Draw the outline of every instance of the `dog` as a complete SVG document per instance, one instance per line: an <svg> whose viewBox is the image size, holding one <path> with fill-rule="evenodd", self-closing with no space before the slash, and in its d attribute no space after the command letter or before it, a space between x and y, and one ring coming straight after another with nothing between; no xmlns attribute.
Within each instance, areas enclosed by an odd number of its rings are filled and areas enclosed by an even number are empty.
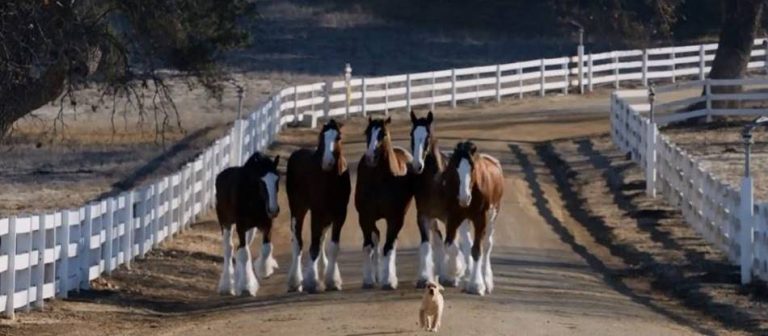
<svg viewBox="0 0 768 336"><path fill-rule="evenodd" d="M429 283L423 296L421 307L419 311L420 327L431 332L437 332L440 326L444 307L444 301L442 293L443 287L438 284L433 283Z"/></svg>

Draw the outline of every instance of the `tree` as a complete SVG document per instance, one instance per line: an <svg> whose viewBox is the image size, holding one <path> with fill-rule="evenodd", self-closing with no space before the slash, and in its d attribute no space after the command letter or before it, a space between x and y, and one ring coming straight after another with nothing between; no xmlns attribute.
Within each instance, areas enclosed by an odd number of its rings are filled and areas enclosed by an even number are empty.
<svg viewBox="0 0 768 336"><path fill-rule="evenodd" d="M755 37L760 21L765 0L722 0L722 11L723 15L718 46L709 77L713 79L731 79L742 78L746 71L751 55ZM715 86L712 91L717 93L736 92L742 89L738 86Z"/></svg>
<svg viewBox="0 0 768 336"><path fill-rule="evenodd" d="M47 103L57 99L68 99L72 106L76 106L77 100L72 94L81 84L97 83L105 96L138 96L141 89L150 88L161 103L151 106L137 105L139 113L145 113L147 109L159 109L164 113L163 128L168 122L168 114L176 111L160 70L174 70L191 75L215 94L218 90L221 77L216 65L217 58L225 51L245 45L250 39L245 27L256 15L255 5L246 0L6 0L0 3L0 114L0 139L6 134L14 122Z"/></svg>

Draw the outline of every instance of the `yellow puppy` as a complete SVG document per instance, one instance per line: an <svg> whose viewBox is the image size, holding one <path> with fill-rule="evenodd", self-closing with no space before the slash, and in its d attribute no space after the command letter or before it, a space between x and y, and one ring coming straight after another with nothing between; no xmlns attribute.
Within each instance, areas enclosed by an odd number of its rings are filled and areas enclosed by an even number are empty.
<svg viewBox="0 0 768 336"><path fill-rule="evenodd" d="M426 291L422 299L422 304L419 312L420 320L420 326L428 331L437 332L439 327L440 327L444 304L444 300L441 291L443 291L443 287L438 284L433 283L429 283L426 288Z"/></svg>

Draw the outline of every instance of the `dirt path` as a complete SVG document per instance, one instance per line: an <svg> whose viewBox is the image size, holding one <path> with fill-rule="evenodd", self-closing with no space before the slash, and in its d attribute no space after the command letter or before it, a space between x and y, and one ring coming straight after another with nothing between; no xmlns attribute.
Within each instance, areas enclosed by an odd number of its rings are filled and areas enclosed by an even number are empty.
<svg viewBox="0 0 768 336"><path fill-rule="evenodd" d="M653 276L632 276L636 261L617 253L609 237L595 236L592 210L608 221L632 225L607 189L563 190L565 180L556 178L571 167L590 169L590 161L569 146L575 138L604 139L598 135L607 131L607 98L603 97L552 97L528 102L438 111L436 131L446 149L463 137L475 139L482 151L498 156L504 166L506 177L504 204L497 223L496 242L492 258L497 286L492 296L474 297L453 289L446 290L447 309L441 333L451 335L543 335L564 334L587 335L664 335L713 334L731 332L729 321L708 313L708 307L697 309L653 286ZM399 240L398 270L401 286L397 291L361 290L361 241L355 212L351 203L348 220L343 230L340 263L345 290L313 295L285 293L289 248L287 210L279 216L274 238L280 270L271 278L262 282L257 298L218 297L214 292L220 269L220 238L214 217L202 218L194 229L165 244L129 270L123 269L94 284L94 290L83 292L69 300L48 302L44 311L21 314L17 322L5 322L0 333L17 335L156 335L271 334L360 335L419 334L416 317L421 291L414 289L418 235L412 210ZM285 155L299 146L313 146L317 131L296 129L285 131L271 151ZM356 162L363 150L362 118L349 120L344 128L346 157ZM406 145L409 128L406 115L396 114L393 133L397 144ZM657 268L676 246L647 244L643 239L632 241L642 249L665 252L654 256ZM721 295L713 304L743 305L745 300ZM599 183L605 177L584 174L582 183ZM564 157L562 172L553 157ZM717 253L709 253L706 260L717 261ZM588 195L590 203L577 202ZM282 193L283 210L288 208ZM691 279L683 278L682 286Z"/></svg>

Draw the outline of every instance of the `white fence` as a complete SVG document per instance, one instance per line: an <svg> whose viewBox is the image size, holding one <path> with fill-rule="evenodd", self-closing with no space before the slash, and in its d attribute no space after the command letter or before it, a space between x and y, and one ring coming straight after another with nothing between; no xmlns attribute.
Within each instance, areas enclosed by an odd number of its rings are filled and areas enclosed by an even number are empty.
<svg viewBox="0 0 768 336"><path fill-rule="evenodd" d="M188 227L195 217L210 208L213 200L215 175L225 167L240 164L255 151L266 148L285 124L310 118L313 128L318 118L378 112L388 114L390 110L444 104L455 107L458 102L517 97L532 93L543 96L548 93L568 94L569 90L590 91L597 85L610 84L617 88L622 84L646 84L654 80L674 81L684 78L704 79L714 55L716 44L620 51L536 60L504 64L370 78L352 78L348 75L344 80L289 87L278 92L244 119L236 121L230 132L174 174L116 196L94 202L77 209L62 210L53 213L0 219L0 307L10 318L18 308L42 307L46 298L65 297L69 291L88 287L89 281L124 264L129 266L134 257L142 257L150 249ZM640 156L644 139L641 133L647 129L647 123L627 106L624 114L615 116L634 126L621 131L623 146ZM766 66L762 40L756 40L749 68L754 69ZM735 205L728 203L717 215L709 215L713 223L723 223L722 217L734 222ZM670 161L659 170L665 174L677 167L678 161ZM719 224L723 235L731 234L730 224ZM761 206L758 211L762 218L768 218L768 206ZM669 188L680 188L681 181L673 181ZM623 104L619 96L615 96L614 105ZM724 188L712 180L710 188ZM719 246L734 241L722 238ZM708 202L722 202L717 198Z"/></svg>
<svg viewBox="0 0 768 336"><path fill-rule="evenodd" d="M619 148L631 154L633 159L645 170L647 193L652 196L659 194L670 204L680 208L686 221L709 242L727 254L731 261L741 266L743 284L750 282L753 275L768 281L768 203L754 205L752 179L744 176L740 189L736 189L718 179L710 172L703 169L699 161L692 155L672 142L667 136L659 133L658 127L672 122L707 116L747 116L768 115L768 108L764 107L768 99L768 79L759 79L694 81L679 85L668 85L656 89L657 97L668 95L672 98L653 106L654 112L653 122L649 117L650 107L647 90L633 90L615 91L611 98L611 133L613 141ZM745 87L745 93L727 94L712 94L712 87L740 85ZM740 108L719 108L715 101L739 101ZM677 111L698 103L701 108L684 112Z"/></svg>

